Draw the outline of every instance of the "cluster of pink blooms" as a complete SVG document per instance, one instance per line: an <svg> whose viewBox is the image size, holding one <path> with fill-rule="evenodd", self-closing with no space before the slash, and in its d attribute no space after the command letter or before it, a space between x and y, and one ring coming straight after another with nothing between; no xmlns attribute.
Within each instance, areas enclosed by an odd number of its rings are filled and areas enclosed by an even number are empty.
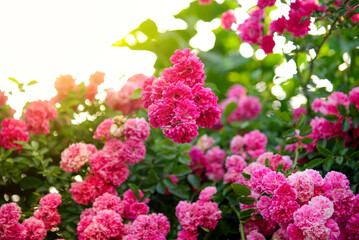
<svg viewBox="0 0 359 240"><path fill-rule="evenodd" d="M49 134L50 130L50 125L49 120L53 120L57 118L57 110L52 102L39 100L40 101L35 101L30 103L25 109L24 113L24 117L26 124L27 131L34 134Z"/></svg>
<svg viewBox="0 0 359 240"><path fill-rule="evenodd" d="M271 152L265 152L257 158L256 162L252 162L248 165L243 156L237 155L228 156L226 160L225 165L227 171L224 176L224 183L237 183L242 184L248 187L251 187L249 180L245 179L242 173L248 174L252 174L257 169L265 167L267 158L271 170L275 171L279 167L277 166L283 165L283 170L285 171L292 167L293 163L291 159L287 156L282 156L278 154L274 154Z"/></svg>
<svg viewBox="0 0 359 240"><path fill-rule="evenodd" d="M314 0L297 0L290 5L289 18L287 19L283 16L278 19L271 22L269 28L269 33L265 35L263 32L264 26L265 11L263 10L267 7L271 7L275 4L276 0L259 0L257 4L258 9L253 10L250 14L249 18L245 20L242 24L239 24L237 29L239 32L238 36L240 37L243 42L260 45L261 49L263 49L266 54L272 53L275 43L273 39L274 33L281 34L286 30L294 36L297 37L302 37L308 34L309 28L311 21L309 18L314 11L324 11L324 8L320 7ZM221 15L221 27L230 31L232 24L236 23L236 19L232 10L228 10Z"/></svg>
<svg viewBox="0 0 359 240"><path fill-rule="evenodd" d="M20 120L16 120L12 118L6 118L1 122L0 139L0 147L4 147L5 149L16 148L17 151L19 151L24 147L14 142L17 141L21 141L28 142L29 138L29 134L26 131L26 125L24 121Z"/></svg>
<svg viewBox="0 0 359 240"><path fill-rule="evenodd" d="M237 135L233 137L230 143L230 149L232 153L233 154L242 156L245 159L247 159L247 153L251 158L255 158L259 156L265 152L267 150L265 150L268 140L266 136L258 130L255 130L244 134L244 136Z"/></svg>
<svg viewBox="0 0 359 240"><path fill-rule="evenodd" d="M141 99L130 99L130 97L136 89L139 89L143 87L144 82L147 77L142 74L136 74L128 79L124 86L118 91L111 88L106 90L107 95L105 100L106 104L110 109L114 110L118 110L122 112L122 114L126 115L130 114L139 109L143 106Z"/></svg>
<svg viewBox="0 0 359 240"><path fill-rule="evenodd" d="M178 220L182 227L182 230L178 234L178 240L193 240L197 239L198 232L196 228L201 227L211 230L215 229L219 220L221 219L221 211L218 207L217 203L211 201L213 196L217 191L215 187L207 187L202 190L199 196L199 200L195 202L191 203L186 201L180 201L176 208L176 215Z"/></svg>
<svg viewBox="0 0 359 240"><path fill-rule="evenodd" d="M227 98L222 101L219 105L220 110L223 112L228 104L234 102L238 107L228 116L227 121L230 122L249 120L257 117L261 112L262 107L260 102L258 98L254 96L247 96L247 92L246 88L239 84L235 84L228 90L227 94Z"/></svg>
<svg viewBox="0 0 359 240"><path fill-rule="evenodd" d="M157 128L161 128L167 137L179 143L191 142L198 134L198 126L203 128L210 127L220 119L220 111L217 106L217 98L210 88L203 88L204 82L205 74L203 69L204 65L195 54L191 53L189 48L182 51L176 50L174 55L170 59L174 66L165 69L159 78L152 77L145 80L142 93L142 99L144 103L144 107L148 109L149 121L152 127Z"/></svg>
<svg viewBox="0 0 359 240"><path fill-rule="evenodd" d="M86 91L85 98L91 100L89 101L94 101L95 97L98 92L98 86L104 82L104 77L105 73L97 71L98 72L96 72L90 76L89 81L89 85L88 85L85 87Z"/></svg>
<svg viewBox="0 0 359 240"><path fill-rule="evenodd" d="M56 208L61 204L61 195L56 193L52 193L46 195L40 199L40 204L38 209L33 216L25 220L21 223L19 223L21 215L21 210L16 203L5 204L1 206L0 211L0 239L13 240L41 240L45 239L48 230L52 228L57 226L60 222L60 216Z"/></svg>
<svg viewBox="0 0 359 240"><path fill-rule="evenodd" d="M328 120L323 117L316 117L309 122L313 130L310 135L306 136L311 138L315 141L311 144L303 144L299 142L304 149L310 152L315 151L317 143L319 139L326 139L328 140L333 137L341 137L345 139L348 145L356 145L356 140L359 135L359 128L354 128L351 122L349 131L343 133L342 126L342 122L344 121L344 117L339 114L338 108L338 104L342 104L348 111L350 103L354 104L359 110L359 86L350 91L348 95L342 92L333 92L326 100L317 98L312 102L311 106L313 111L325 115L329 114L338 116L338 121L334 123L329 122ZM295 144L285 146L291 151L295 151L297 145ZM352 130L353 136L349 134Z"/></svg>
<svg viewBox="0 0 359 240"><path fill-rule="evenodd" d="M252 217L250 222L244 225L244 229L248 240L260 239L274 235L272 239L358 239L359 235L359 195L355 196L349 187L349 182L345 175L334 171L327 173L324 179L316 170L308 170L294 173L287 178L281 173L263 166L258 168L251 173L251 180L246 180L252 191L251 195L258 200L251 206L256 208L256 212L261 214L264 220L258 220Z"/></svg>
<svg viewBox="0 0 359 240"><path fill-rule="evenodd" d="M72 197L78 204L87 204L91 203L99 196L107 192L113 194L116 192L114 187L119 187L129 176L129 164L132 165L144 159L146 150L144 142L148 137L150 133L150 128L145 119L127 119L124 124L120 126L116 125L116 118L107 119L101 123L95 133L95 138L105 140L107 140L103 148L97 151L93 145L80 143L73 144L62 153L61 167L68 172L77 171L88 161L91 168L91 174L82 182L72 182L70 191L73 195ZM110 133L112 126L122 129L118 131L122 134L114 136ZM104 123L106 127L102 126Z"/></svg>
<svg viewBox="0 0 359 240"><path fill-rule="evenodd" d="M167 234L170 230L170 225L166 217L162 214L149 214L149 208L147 205L150 199L143 199L143 194L141 190L139 190L140 201L131 190L127 190L123 195L122 199L118 196L106 193L101 196L97 197L93 204L93 207L85 210L80 217L80 221L77 226L77 231L79 236L79 240L102 239L148 240L156 239L165 240Z"/></svg>
<svg viewBox="0 0 359 240"><path fill-rule="evenodd" d="M57 91L57 95L51 99L54 102L61 102L62 100L67 98L70 92L74 92L78 93L80 89L78 85L77 86L75 82L76 80L69 74L65 75L61 75L57 78L56 79L55 83L55 87ZM89 77L89 85L85 86L84 89L86 92L84 97L89 100L92 101L94 100L96 95L98 92L98 86L104 82L104 77L105 73L97 71Z"/></svg>
<svg viewBox="0 0 359 240"><path fill-rule="evenodd" d="M194 174L198 174L200 177L202 182L205 182L207 179L213 181L218 181L222 179L224 174L223 163L227 153L218 146L216 146L211 148L214 142L213 138L206 135L203 135L197 142L196 146L193 146L189 154L191 158L191 164L190 166Z"/></svg>
<svg viewBox="0 0 359 240"><path fill-rule="evenodd" d="M306 115L307 115L307 110L304 106L300 106L302 107L299 107L295 109L293 109L293 117L294 121L297 121L300 117L301 114Z"/></svg>

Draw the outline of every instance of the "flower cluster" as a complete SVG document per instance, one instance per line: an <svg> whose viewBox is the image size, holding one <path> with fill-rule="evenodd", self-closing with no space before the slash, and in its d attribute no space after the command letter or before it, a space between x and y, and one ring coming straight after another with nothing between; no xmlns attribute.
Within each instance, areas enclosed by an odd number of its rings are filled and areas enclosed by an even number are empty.
<svg viewBox="0 0 359 240"><path fill-rule="evenodd" d="M259 156L265 152L265 148L267 144L268 141L266 136L258 130L254 130L245 134L244 136L237 135L233 137L230 143L230 149L233 154L242 156L245 160L246 159L248 158L247 153L251 158L255 158Z"/></svg>
<svg viewBox="0 0 359 240"><path fill-rule="evenodd" d="M86 91L85 98L91 100L89 101L94 101L95 97L98 92L98 86L104 82L104 77L105 73L97 71L98 72L96 72L90 76L89 81L89 85L88 85L85 87Z"/></svg>
<svg viewBox="0 0 359 240"><path fill-rule="evenodd" d="M199 125L201 128L210 127L217 122L220 116L220 111L217 106L217 98L210 88L203 88L205 75L203 69L204 65L195 54L191 53L189 48L182 51L176 50L174 55L170 59L174 66L165 69L160 78L156 79L153 77L146 79L143 87L142 98L145 108L148 109L149 121L152 127L157 128L161 128L167 137L179 143L191 142L198 134L197 130Z"/></svg>
<svg viewBox="0 0 359 240"><path fill-rule="evenodd" d="M61 204L61 195L56 193L46 195L40 199L40 205L38 209L33 216L29 218L24 220L20 225L19 221L21 216L21 210L16 203L5 204L1 206L0 211L0 239L15 240L41 240L45 239L48 230L52 228L57 226L60 222L60 216L56 208Z"/></svg>
<svg viewBox="0 0 359 240"><path fill-rule="evenodd" d="M85 210L80 217L80 221L77 226L77 230L80 240L99 239L134 239L138 240L165 239L167 234L170 230L170 225L166 217L162 214L148 214L149 208L147 205L150 199L144 199L142 191L139 189L139 196L141 200L137 199L132 191L133 190L127 190L123 195L122 200L120 197L106 193L98 197L93 204L93 207ZM125 219L127 220L125 224Z"/></svg>
<svg viewBox="0 0 359 240"><path fill-rule="evenodd" d="M6 118L0 124L2 127L0 131L0 147L4 147L5 149L16 148L17 151L19 151L24 147L14 142L17 141L21 141L28 142L29 138L29 134L26 131L26 125L24 121L20 120L16 120L12 118Z"/></svg>
<svg viewBox="0 0 359 240"><path fill-rule="evenodd" d="M274 239L356 239L359 235L359 229L354 225L358 223L358 209L356 205L359 199L359 195L355 196L349 187L349 182L345 175L334 171L327 173L324 179L316 170L306 170L302 172L297 172L287 177L283 174L263 166L258 168L251 173L251 179L246 181L252 191L252 195L259 199L253 205L265 220L257 220L253 217L249 223L244 226L247 236L262 236L257 238L252 238L248 237L248 239L266 239L263 237L273 235L281 238Z"/></svg>
<svg viewBox="0 0 359 240"><path fill-rule="evenodd" d="M115 91L115 90L111 88L106 90L107 95L105 100L106 104L110 109L114 110L118 110L122 112L122 114L127 115L132 113L137 110L141 108L143 104L142 103L141 99L130 99L130 97L136 89L142 89L144 82L147 77L142 74L136 74L128 79L124 85L119 91Z"/></svg>
<svg viewBox="0 0 359 240"><path fill-rule="evenodd" d="M114 187L119 187L129 176L129 164L132 165L144 159L146 150L144 142L148 137L150 133L150 127L144 118L126 119L121 116L117 116L103 121L96 130L94 138L106 141L104 146L101 150L97 151L93 145L89 144L78 143L72 145L62 153L61 167L67 172L79 170L88 160L91 168L91 173L85 181L72 183L70 191L73 195L73 199L80 204L87 204L91 203L99 196L107 192L114 194L115 190Z"/></svg>
<svg viewBox="0 0 359 240"><path fill-rule="evenodd" d="M310 17L314 11L324 11L324 8L319 6L315 1L297 0L291 3L288 19L283 16L271 22L269 28L269 33L265 34L263 30L264 29L265 7L271 7L275 4L276 0L259 0L257 4L258 9L253 10L249 15L249 18L242 23L238 25L237 30L239 31L238 35L243 42L259 45L263 49L266 54L272 53L275 43L273 39L274 33L281 34L286 30L295 37L302 37L308 34L309 26L311 22ZM237 22L232 10L230 10L223 13L221 17L221 25L223 29L229 30L233 23Z"/></svg>
<svg viewBox="0 0 359 240"><path fill-rule="evenodd" d="M249 181L243 177L242 173L251 174L256 170L264 167L269 165L270 168L266 168L271 170L276 171L279 166L283 165L282 169L285 171L292 167L293 163L291 159L287 156L283 156L276 154L271 153L273 152L265 152L259 156L255 162L251 162L248 166L243 155L234 155L227 157L225 164L227 171L224 176L224 182L237 183L242 184L248 187L251 187L250 181ZM253 178L260 177L255 175ZM266 172L262 172L263 175Z"/></svg>
<svg viewBox="0 0 359 240"><path fill-rule="evenodd" d="M51 101L44 101L38 100L40 101L36 101L32 102L25 108L24 115L27 131L34 134L49 134L50 130L50 125L49 120L53 120L57 118L57 110Z"/></svg>
<svg viewBox="0 0 359 240"><path fill-rule="evenodd" d="M208 179L212 181L218 181L222 179L224 174L223 163L226 154L224 150L217 146L210 148L214 142L213 138L206 136L208 135L204 135L197 141L197 145L192 147L191 151L188 153L191 158L191 164L190 166L194 174L198 174L201 178L202 182L204 182Z"/></svg>
<svg viewBox="0 0 359 240"><path fill-rule="evenodd" d="M97 150L95 146L91 144L77 143L71 145L61 153L61 158L60 165L63 170L67 172L76 172L80 170L82 166L86 164L89 160L92 154L96 152Z"/></svg>
<svg viewBox="0 0 359 240"><path fill-rule="evenodd" d="M182 227L182 230L178 234L178 240L195 240L198 234L197 229L199 226L210 230L214 229L221 218L221 210L219 210L217 203L211 201L213 196L217 191L215 187L207 187L201 191L198 201L192 203L185 201L180 201L176 208L176 215L178 220Z"/></svg>
<svg viewBox="0 0 359 240"><path fill-rule="evenodd" d="M249 120L257 117L261 112L262 107L260 102L258 98L254 96L247 96L247 92L246 88L239 84L235 84L228 90L227 94L227 98L222 101L219 105L219 107L223 113L228 104L234 102L238 107L228 116L227 121L230 122Z"/></svg>

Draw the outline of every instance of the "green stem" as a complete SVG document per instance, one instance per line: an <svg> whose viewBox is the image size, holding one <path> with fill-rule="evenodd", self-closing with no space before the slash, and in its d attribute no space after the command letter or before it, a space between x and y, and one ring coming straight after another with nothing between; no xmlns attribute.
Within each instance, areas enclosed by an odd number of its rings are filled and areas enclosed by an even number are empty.
<svg viewBox="0 0 359 240"><path fill-rule="evenodd" d="M293 170L294 170L297 164L299 156L299 154L298 147L295 152L296 156L295 154L294 164L293 162L293 168L292 166Z"/></svg>
<svg viewBox="0 0 359 240"><path fill-rule="evenodd" d="M240 223L240 227L241 237L242 240L245 240L244 230L243 228L243 224L241 220L240 219L240 213L238 211L232 203L230 203L230 205L231 209L235 212Z"/></svg>
<svg viewBox="0 0 359 240"><path fill-rule="evenodd" d="M244 230L242 221L240 221L240 225L241 239L244 240L245 240Z"/></svg>

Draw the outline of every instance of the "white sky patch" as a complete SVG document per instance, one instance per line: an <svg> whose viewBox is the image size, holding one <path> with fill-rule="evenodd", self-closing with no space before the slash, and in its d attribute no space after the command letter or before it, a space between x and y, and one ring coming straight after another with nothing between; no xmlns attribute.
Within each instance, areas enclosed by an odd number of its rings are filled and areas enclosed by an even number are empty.
<svg viewBox="0 0 359 240"><path fill-rule="evenodd" d="M75 1L69 0L58 1L38 0L29 1L25 0L0 1L0 31L2 36L0 40L0 89L4 91L12 91L13 95L9 97L8 103L17 110L16 116L19 117L23 105L28 101L49 99L57 94L53 84L57 77L61 75L70 74L80 82L88 80L91 74L97 71L106 72L104 87L113 87L117 89L124 84L117 80L124 75L122 82L138 72L149 76L154 73L153 65L156 59L153 53L145 51L131 51L126 48L111 47L111 45L126 36L126 34L137 27L140 23L148 18L158 21L159 29L173 29L186 27L181 20L175 20L172 16L188 6L192 0L171 1L163 0L153 0L149 1L139 0L109 0L105 1L87 0L79 0ZM24 83L35 80L40 83L28 87L25 93L19 93L15 84L6 79L12 77ZM139 33L139 41L145 41L144 37Z"/></svg>

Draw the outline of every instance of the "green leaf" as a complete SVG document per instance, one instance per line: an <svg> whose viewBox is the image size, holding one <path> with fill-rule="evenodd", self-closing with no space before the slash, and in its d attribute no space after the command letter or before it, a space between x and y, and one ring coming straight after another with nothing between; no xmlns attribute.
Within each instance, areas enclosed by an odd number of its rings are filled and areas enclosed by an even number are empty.
<svg viewBox="0 0 359 240"><path fill-rule="evenodd" d="M14 79L16 78L9 77L8 79L13 82L17 84L18 85L19 84L18 80Z"/></svg>
<svg viewBox="0 0 359 240"><path fill-rule="evenodd" d="M339 165L341 165L343 163L344 159L344 157L342 156L338 156L340 157L335 157L335 162Z"/></svg>
<svg viewBox="0 0 359 240"><path fill-rule="evenodd" d="M306 122L306 117L302 112L296 124L296 128L299 129L301 129L305 126Z"/></svg>
<svg viewBox="0 0 359 240"><path fill-rule="evenodd" d="M251 175L244 172L241 173L245 179L250 180L251 179Z"/></svg>
<svg viewBox="0 0 359 240"><path fill-rule="evenodd" d="M239 197L237 198L238 202L239 202L246 205L252 205L256 200L255 198L247 197Z"/></svg>
<svg viewBox="0 0 359 240"><path fill-rule="evenodd" d="M225 122L230 114L236 109L237 109L238 106L237 105L235 102L232 102L228 104L225 108L222 114L222 121Z"/></svg>
<svg viewBox="0 0 359 240"><path fill-rule="evenodd" d="M325 119L332 123L334 123L338 122L339 119L337 115L332 114L328 114L324 116Z"/></svg>
<svg viewBox="0 0 359 240"><path fill-rule="evenodd" d="M339 113L344 117L346 117L347 113L347 111L346 107L342 104L338 104L337 107Z"/></svg>
<svg viewBox="0 0 359 240"><path fill-rule="evenodd" d="M331 151L324 147L318 144L317 143L317 147L316 145L318 151L323 155L326 156L330 156L332 155Z"/></svg>
<svg viewBox="0 0 359 240"><path fill-rule="evenodd" d="M315 141L311 138L307 137L303 138L302 137L301 142L304 144L310 144L314 142Z"/></svg>
<svg viewBox="0 0 359 240"><path fill-rule="evenodd" d="M172 170L172 174L176 176L182 176L186 175L190 173L192 173L192 169L190 167L183 165L179 165L177 166Z"/></svg>
<svg viewBox="0 0 359 240"><path fill-rule="evenodd" d="M163 194L165 193L165 186L163 182L161 182L156 185L156 189L158 193Z"/></svg>
<svg viewBox="0 0 359 240"><path fill-rule="evenodd" d="M287 139L285 142L285 144L293 144L298 142L299 140L299 138L297 137L292 137L294 138Z"/></svg>
<svg viewBox="0 0 359 240"><path fill-rule="evenodd" d="M323 163L325 159L321 158L317 158L315 159L314 159L307 163L302 167L305 169L311 169Z"/></svg>
<svg viewBox="0 0 359 240"><path fill-rule="evenodd" d="M257 210L254 209L247 209L239 212L240 214L240 220L243 221L244 221L250 218L252 214L253 213Z"/></svg>
<svg viewBox="0 0 359 240"><path fill-rule="evenodd" d="M286 124L289 124L291 121L291 119L289 115L285 112L275 111L275 113L280 121Z"/></svg>
<svg viewBox="0 0 359 240"><path fill-rule="evenodd" d="M173 188L177 187L176 186L173 182L172 179L171 179L168 177L163 180L164 185L170 189Z"/></svg>
<svg viewBox="0 0 359 240"><path fill-rule="evenodd" d="M35 80L30 81L28 84L27 82L27 86L29 86L39 83Z"/></svg>
<svg viewBox="0 0 359 240"><path fill-rule="evenodd" d="M270 168L269 160L270 159L266 158L265 163L265 167Z"/></svg>
<svg viewBox="0 0 359 240"><path fill-rule="evenodd" d="M187 179L192 186L197 189L199 188L201 183L200 178L197 174L191 174L187 176Z"/></svg>
<svg viewBox="0 0 359 240"><path fill-rule="evenodd" d="M137 200L140 200L140 195L138 186L132 183L131 183L129 184L128 184L130 188L134 194Z"/></svg>
<svg viewBox="0 0 359 240"><path fill-rule="evenodd" d="M178 185L174 188L169 188L169 192L170 192L175 195L181 198L182 199L189 199L189 192L187 188L185 186L181 185Z"/></svg>
<svg viewBox="0 0 359 240"><path fill-rule="evenodd" d="M190 165L191 163L191 159L189 155L187 154L183 154L185 155L181 155L178 159L180 163Z"/></svg>
<svg viewBox="0 0 359 240"><path fill-rule="evenodd" d="M31 177L24 177L20 182L20 187L24 189L34 189L44 185L46 184L41 180L37 178Z"/></svg>
<svg viewBox="0 0 359 240"><path fill-rule="evenodd" d="M342 122L342 131L345 132L349 130L350 126L350 122L346 119L345 118Z"/></svg>
<svg viewBox="0 0 359 240"><path fill-rule="evenodd" d="M312 126L308 125L306 126L300 130L300 134L298 135L302 136L306 136L312 133Z"/></svg>
<svg viewBox="0 0 359 240"><path fill-rule="evenodd" d="M334 157L328 157L325 161L323 165L323 166L326 171L330 171L332 166L334 162Z"/></svg>
<svg viewBox="0 0 359 240"><path fill-rule="evenodd" d="M276 172L283 172L283 170L284 164L281 164L277 167Z"/></svg>
<svg viewBox="0 0 359 240"><path fill-rule="evenodd" d="M247 196L251 194L251 190L247 187L241 184L233 183L232 182L231 186L233 190L237 195L242 196Z"/></svg>
<svg viewBox="0 0 359 240"><path fill-rule="evenodd" d="M259 220L263 220L264 219L262 215L260 213L256 213L258 214L255 214L255 218Z"/></svg>
<svg viewBox="0 0 359 240"><path fill-rule="evenodd" d="M354 118L359 117L358 109L356 107L352 102L351 104L350 102L349 107L350 116Z"/></svg>
<svg viewBox="0 0 359 240"><path fill-rule="evenodd" d="M143 89L139 88L135 90L130 97L130 99L141 99L141 96L142 90Z"/></svg>
<svg viewBox="0 0 359 240"><path fill-rule="evenodd" d="M283 133L282 136L283 138L287 138L295 136L296 132L295 129L292 128L288 130Z"/></svg>

